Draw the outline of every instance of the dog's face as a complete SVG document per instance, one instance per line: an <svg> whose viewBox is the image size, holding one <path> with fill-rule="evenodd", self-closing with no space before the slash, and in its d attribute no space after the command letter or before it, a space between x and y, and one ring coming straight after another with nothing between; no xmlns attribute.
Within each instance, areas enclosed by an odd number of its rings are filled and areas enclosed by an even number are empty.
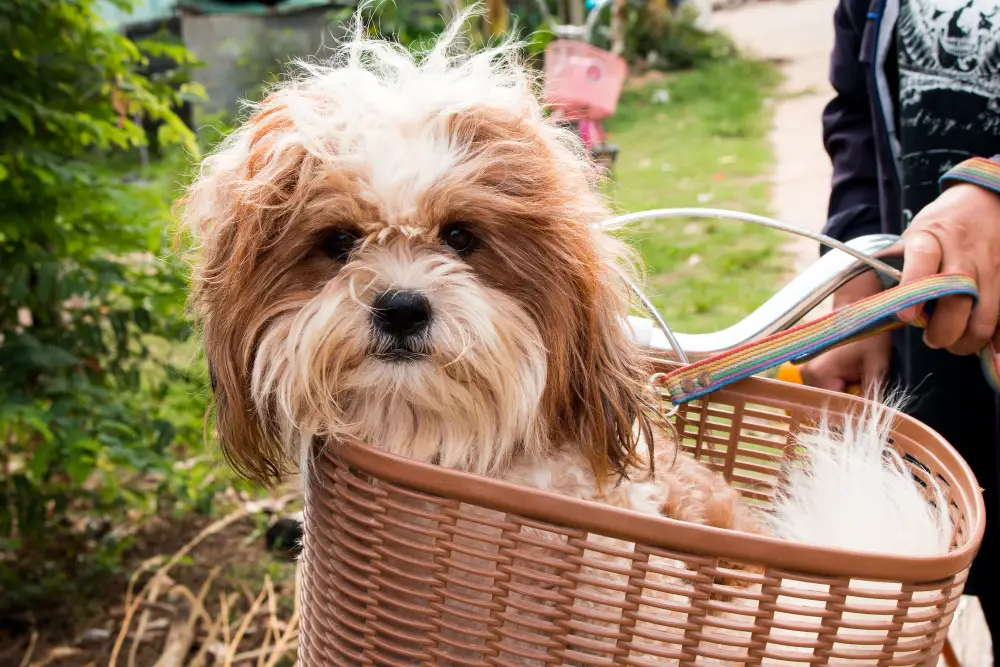
<svg viewBox="0 0 1000 667"><path fill-rule="evenodd" d="M533 99L519 104L478 103L435 88L442 82L413 68L408 85L391 85L369 73L355 73L350 101L336 87L346 68L317 73L266 98L244 126L206 163L188 195L186 217L199 231L202 252L194 286L216 401L217 429L229 459L242 471L259 481L278 475L288 444L306 444L316 438L355 437L402 455L482 474L498 474L514 457L539 457L555 446L583 446L597 472L626 469L631 460L645 372L621 325L627 302L612 266L623 249L592 226L606 213L589 162L580 157L573 140L543 119Z"/></svg>

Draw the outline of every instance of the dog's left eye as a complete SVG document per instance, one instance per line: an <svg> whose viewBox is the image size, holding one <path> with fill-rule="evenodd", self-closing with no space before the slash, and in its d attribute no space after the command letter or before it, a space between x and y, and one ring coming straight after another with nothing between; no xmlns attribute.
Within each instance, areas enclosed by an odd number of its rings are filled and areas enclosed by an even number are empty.
<svg viewBox="0 0 1000 667"><path fill-rule="evenodd" d="M353 233L343 230L335 230L325 237L321 245L322 250L329 258L339 261L346 261L358 238Z"/></svg>
<svg viewBox="0 0 1000 667"><path fill-rule="evenodd" d="M455 223L444 226L439 234L444 243L461 255L469 253L478 246L479 240L467 227L460 223Z"/></svg>

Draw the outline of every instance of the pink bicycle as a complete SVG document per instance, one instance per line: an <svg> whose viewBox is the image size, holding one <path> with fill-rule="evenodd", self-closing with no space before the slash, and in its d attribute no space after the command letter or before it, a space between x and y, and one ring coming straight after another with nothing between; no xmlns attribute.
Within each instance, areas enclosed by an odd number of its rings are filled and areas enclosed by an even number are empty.
<svg viewBox="0 0 1000 667"><path fill-rule="evenodd" d="M539 0L543 17L557 38L547 45L544 55L544 69L545 77L544 96L557 118L570 124L596 159L609 167L614 164L619 150L617 145L608 142L602 121L614 114L627 73L627 65L622 58L590 44L597 20L603 8L610 4L610 0L598 0L590 11L583 26L559 24L552 19L544 0Z"/></svg>

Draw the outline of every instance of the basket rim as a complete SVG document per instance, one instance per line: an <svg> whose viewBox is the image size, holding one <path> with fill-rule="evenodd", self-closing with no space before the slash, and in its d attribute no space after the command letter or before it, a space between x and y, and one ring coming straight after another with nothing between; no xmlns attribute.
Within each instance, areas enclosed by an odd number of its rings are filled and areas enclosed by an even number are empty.
<svg viewBox="0 0 1000 667"><path fill-rule="evenodd" d="M794 573L826 578L835 577L915 583L929 583L953 577L968 568L979 550L985 527L985 507L980 488L968 464L938 433L907 415L900 414L895 431L919 440L920 445L941 469L947 469L958 483L953 498L967 516L969 536L965 544L946 554L935 556L904 556L793 543L775 538L690 523L569 497L412 460L385 452L358 441L339 440L332 446L320 444L318 456L339 458L349 466L380 479L435 496L636 543L699 556L745 562ZM760 387L795 404L803 392L822 400L829 412L843 414L866 403L862 398L753 376L714 393L710 396L739 398L753 403L752 394L761 395ZM323 470L313 470L322 480Z"/></svg>

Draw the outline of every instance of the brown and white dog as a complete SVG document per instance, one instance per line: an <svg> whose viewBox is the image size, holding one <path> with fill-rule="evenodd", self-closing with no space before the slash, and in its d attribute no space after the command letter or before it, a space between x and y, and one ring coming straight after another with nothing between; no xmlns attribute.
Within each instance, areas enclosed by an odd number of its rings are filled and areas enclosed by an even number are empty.
<svg viewBox="0 0 1000 667"><path fill-rule="evenodd" d="M185 219L201 241L193 292L214 384L218 436L236 469L259 481L273 480L312 438L355 437L403 456L562 493L726 528L756 530L756 521L725 482L691 458L675 457L673 441L650 425L649 365L623 326L629 295L618 271L629 270L629 250L596 226L610 214L598 187L598 173L573 134L546 119L514 43L467 55L458 48L460 23L456 23L432 51L418 60L394 44L354 36L328 65L302 65L300 77L275 88L204 164L185 201ZM659 465L650 477L649 444L655 442Z"/></svg>
<svg viewBox="0 0 1000 667"><path fill-rule="evenodd" d="M624 276L632 270L630 249L598 227L609 214L596 169L575 135L546 118L518 45L510 42L469 54L462 47L462 16L429 52L416 57L397 44L369 37L361 20L327 64L300 63L300 75L276 87L203 164L184 201L184 220L199 242L192 291L214 387L217 434L233 467L256 481L275 480L318 439L356 438L406 457L575 497L722 528L758 532L765 529L735 491L703 464L679 453L670 434L655 427L649 363L623 326L630 305ZM827 453L785 498L765 530L792 539L814 524L825 542L869 544L906 527L908 535L924 535L904 550L940 549L948 517L926 518L927 506L904 471L882 466L888 412L867 415L846 444L828 430L815 451ZM844 486L858 477L856 463L872 468L866 495ZM834 515L843 530L825 530Z"/></svg>

